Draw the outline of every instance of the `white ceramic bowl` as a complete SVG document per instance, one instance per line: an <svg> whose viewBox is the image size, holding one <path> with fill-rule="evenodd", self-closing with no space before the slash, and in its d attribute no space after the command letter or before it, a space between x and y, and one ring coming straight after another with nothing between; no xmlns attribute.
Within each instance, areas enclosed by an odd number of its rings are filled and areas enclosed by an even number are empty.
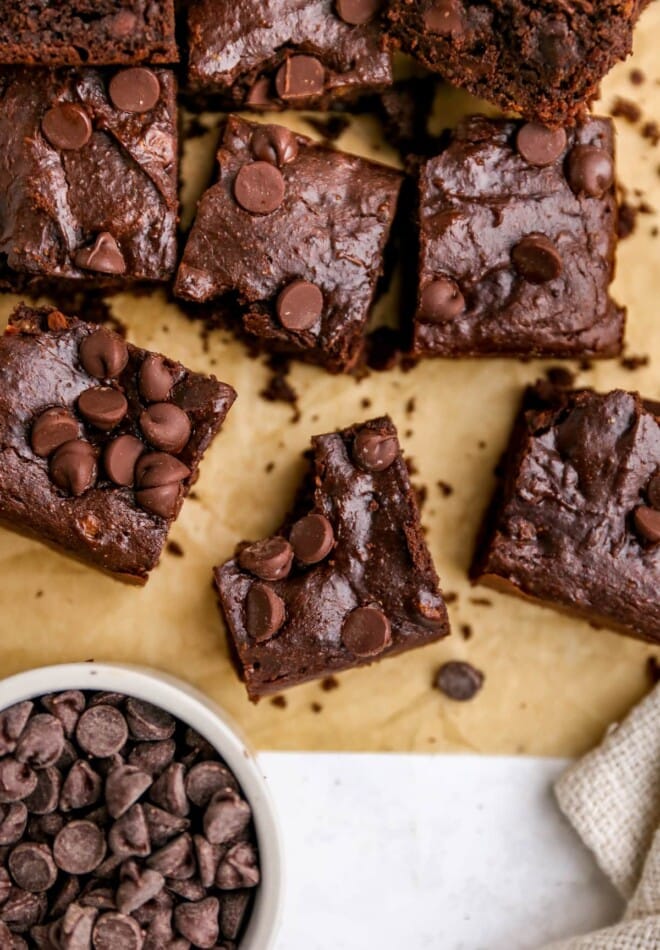
<svg viewBox="0 0 660 950"><path fill-rule="evenodd" d="M180 680L155 670L125 665L92 662L60 665L35 669L0 681L0 711L23 700L50 693L71 689L120 692L149 702L164 709L196 730L214 746L237 778L252 808L258 844L262 879L258 889L248 926L240 944L240 950L267 950L274 946L283 908L284 892L283 852L279 827L272 799L266 782L252 753L247 747L237 727L219 707L197 690Z"/></svg>

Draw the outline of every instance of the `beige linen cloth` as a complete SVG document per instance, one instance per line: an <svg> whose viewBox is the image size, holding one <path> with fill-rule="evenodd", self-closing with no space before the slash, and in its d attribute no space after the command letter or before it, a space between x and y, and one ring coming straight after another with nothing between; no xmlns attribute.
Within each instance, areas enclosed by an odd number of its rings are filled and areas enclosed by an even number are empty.
<svg viewBox="0 0 660 950"><path fill-rule="evenodd" d="M556 792L560 807L594 855L599 865L628 903L627 909L620 923L594 933L553 944L544 950L652 950L660 947L660 685L620 724L612 728L601 745L568 770L557 783Z"/></svg>

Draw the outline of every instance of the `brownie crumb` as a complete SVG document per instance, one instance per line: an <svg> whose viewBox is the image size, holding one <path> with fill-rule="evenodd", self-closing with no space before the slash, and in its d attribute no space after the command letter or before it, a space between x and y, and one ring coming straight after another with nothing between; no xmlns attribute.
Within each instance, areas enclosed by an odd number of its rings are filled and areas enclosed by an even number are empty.
<svg viewBox="0 0 660 950"><path fill-rule="evenodd" d="M618 217L617 232L619 240L624 240L634 233L637 221L638 209L625 200L620 203Z"/></svg>
<svg viewBox="0 0 660 950"><path fill-rule="evenodd" d="M416 400L413 395L406 403L405 408L405 412L407 415L411 415L414 413L416 406Z"/></svg>
<svg viewBox="0 0 660 950"><path fill-rule="evenodd" d="M293 411L291 422L296 424L302 416L298 405L298 394L288 381L288 374L290 370L290 361L276 356L267 360L267 365L272 374L265 387L261 390L259 395L268 402L282 402L291 406Z"/></svg>
<svg viewBox="0 0 660 950"><path fill-rule="evenodd" d="M402 346L401 333L390 327L382 326L375 329L367 335L366 340L365 360L367 368L376 371L386 371L394 368L398 363Z"/></svg>
<svg viewBox="0 0 660 950"><path fill-rule="evenodd" d="M585 358L580 360L579 365L580 370L584 372L592 371L593 367L593 362L590 358Z"/></svg>
<svg viewBox="0 0 660 950"><path fill-rule="evenodd" d="M328 692L339 688L340 684L339 680L335 677L331 675L322 679L320 684L322 691Z"/></svg>
<svg viewBox="0 0 660 950"><path fill-rule="evenodd" d="M458 593L454 591L450 591L443 594L443 598L446 604L450 604L454 603L458 601Z"/></svg>
<svg viewBox="0 0 660 950"><path fill-rule="evenodd" d="M645 82L646 78L645 74L640 68L635 68L630 71L629 78L631 83L636 86L640 86Z"/></svg>
<svg viewBox="0 0 660 950"><path fill-rule="evenodd" d="M35 599L39 599L42 598L44 593L43 590L37 590L35 594Z"/></svg>
<svg viewBox="0 0 660 950"><path fill-rule="evenodd" d="M450 699L462 702L471 700L481 690L485 678L483 673L465 661L449 661L441 666L435 678L434 684L437 689Z"/></svg>
<svg viewBox="0 0 660 950"><path fill-rule="evenodd" d="M641 133L644 138L650 141L652 146L657 146L660 142L660 125L657 121L649 120L642 126Z"/></svg>
<svg viewBox="0 0 660 950"><path fill-rule="evenodd" d="M278 695L271 698L270 703L274 707L282 709L286 708L288 704L286 696Z"/></svg>
<svg viewBox="0 0 660 950"><path fill-rule="evenodd" d="M372 400L368 397L363 397L360 402L360 404L361 408L366 409L364 410L369 409L372 405Z"/></svg>
<svg viewBox="0 0 660 950"><path fill-rule="evenodd" d="M476 606L492 606L492 601L485 597L470 597L469 600L470 603Z"/></svg>
<svg viewBox="0 0 660 950"><path fill-rule="evenodd" d="M174 556L179 558L184 556L184 551L182 547L178 542L174 540L170 540L167 544L166 549L168 553Z"/></svg>
<svg viewBox="0 0 660 950"><path fill-rule="evenodd" d="M265 473L269 474L273 472L275 468L275 462L273 461L269 461L266 465L264 469Z"/></svg>
<svg viewBox="0 0 660 950"><path fill-rule="evenodd" d="M621 367L629 371L635 371L648 365L650 361L649 355L632 355L620 358L619 362Z"/></svg>
<svg viewBox="0 0 660 950"><path fill-rule="evenodd" d="M560 388L572 388L575 383L575 374L565 367L551 367L546 370L546 379L554 386Z"/></svg>
<svg viewBox="0 0 660 950"><path fill-rule="evenodd" d="M410 457L406 457L404 461L409 475L412 477L420 473L415 462L413 458L409 456Z"/></svg>
<svg viewBox="0 0 660 950"><path fill-rule="evenodd" d="M468 640L472 638L473 632L472 628L470 624L461 624L459 628L463 639Z"/></svg>
<svg viewBox="0 0 660 950"><path fill-rule="evenodd" d="M449 497L453 494L454 490L453 486L447 482L440 479L436 484L441 493L445 498Z"/></svg>
<svg viewBox="0 0 660 950"><path fill-rule="evenodd" d="M651 681L654 685L660 682L660 662L656 656L653 655L648 657L647 664L647 673Z"/></svg>
<svg viewBox="0 0 660 950"><path fill-rule="evenodd" d="M338 115L332 115L327 117L313 116L306 116L304 119L305 123L321 135L325 143L331 144L337 141L350 125L350 120L346 116Z"/></svg>
<svg viewBox="0 0 660 950"><path fill-rule="evenodd" d="M188 494L188 499L190 500L197 501L201 498L200 497L198 493L195 489L192 489Z"/></svg>
<svg viewBox="0 0 660 950"><path fill-rule="evenodd" d="M640 120L642 113L640 108L635 102L620 96L615 98L611 110L611 115L616 118L622 118L633 124Z"/></svg>
<svg viewBox="0 0 660 950"><path fill-rule="evenodd" d="M319 703L315 701L310 704L311 711L315 713L315 714L319 714L322 710L323 708L322 704Z"/></svg>

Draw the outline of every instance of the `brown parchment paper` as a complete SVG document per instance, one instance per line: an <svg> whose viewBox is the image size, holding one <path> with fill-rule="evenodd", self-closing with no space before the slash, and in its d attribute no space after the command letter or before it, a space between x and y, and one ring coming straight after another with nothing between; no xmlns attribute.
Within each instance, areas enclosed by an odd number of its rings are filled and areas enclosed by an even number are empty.
<svg viewBox="0 0 660 950"><path fill-rule="evenodd" d="M291 426L291 407L267 403L257 395L268 379L268 371L225 333L213 332L205 349L202 332L158 291L149 296L113 298L112 308L135 343L167 353L200 371L211 371L237 388L239 399L202 466L195 499L187 501L172 534L184 556L167 553L145 589L132 589L11 533L0 530L0 671L5 675L42 664L93 658L147 664L184 677L212 696L234 715L258 748L449 751L570 755L583 751L649 687L646 666L651 647L467 583L466 574L477 526L491 491L493 468L504 446L522 385L537 378L548 364L498 360L425 362L413 371L372 374L362 381L332 377L312 367L295 366L290 379L300 395L301 421ZM450 609L454 635L443 643L340 677L338 688L325 692L317 682L287 692L285 708L267 702L251 706L231 667L211 585L211 566L229 557L238 539L263 537L275 528L292 499L301 471L300 454L311 436L386 411L395 418L405 451L415 460L417 482L429 487L423 517L444 590L458 594ZM615 296L629 307L628 354L648 354L650 365L631 373L614 360L579 373L578 382L602 388L637 388L651 398L660 399L660 237L652 237L660 216L640 214L635 234L621 244ZM600 111L609 111L616 95L632 97L641 105L646 120L660 120L660 4L651 4L638 27L634 56L606 79ZM640 189L649 205L660 209L660 149L640 135L640 125L618 120L620 178L629 189ZM469 704L452 703L431 687L434 671L449 658L467 658L487 676L482 692ZM186 150L183 198L188 210L213 166L215 133L192 139ZM395 156L380 140L375 120L357 118L339 140L340 147L395 163ZM436 118L442 125L481 106L458 92L441 93ZM0 325L18 298L0 297ZM630 84L631 69L642 69L647 79L640 87ZM289 123L309 135L311 129L299 117ZM449 498L437 487L440 480L454 487ZM414 413L405 409L414 397Z"/></svg>

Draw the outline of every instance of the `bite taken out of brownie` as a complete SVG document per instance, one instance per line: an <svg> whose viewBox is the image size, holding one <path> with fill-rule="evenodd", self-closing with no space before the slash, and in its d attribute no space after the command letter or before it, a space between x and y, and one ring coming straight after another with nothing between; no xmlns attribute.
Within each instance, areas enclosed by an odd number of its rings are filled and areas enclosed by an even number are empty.
<svg viewBox="0 0 660 950"><path fill-rule="evenodd" d="M478 582L590 620L653 643L660 642L660 404L646 402L637 394L617 390L603 395L592 391L558 391L541 384L527 391L501 470L498 487L477 547L472 576Z"/></svg>
<svg viewBox="0 0 660 950"><path fill-rule="evenodd" d="M617 62L626 58L631 51L633 31L638 18L649 0L620 0L568 3L563 0L547 0L542 4L526 0L516 0L506 3L483 0L391 0L388 6L389 30L394 42L451 83L496 104L505 111L517 112L527 119L554 126L573 122L597 94L601 80Z"/></svg>
<svg viewBox="0 0 660 950"><path fill-rule="evenodd" d="M170 529L197 474L201 458L220 429L236 395L232 388L213 377L191 372L177 362L131 345L112 332L49 308L37 309L19 306L0 341L0 520L5 526L40 540L126 581L143 584L159 559Z"/></svg>
<svg viewBox="0 0 660 950"><path fill-rule="evenodd" d="M325 109L332 105L383 89L392 82L392 55L386 48L381 21L382 0L270 0L266 3L256 3L252 0L190 0L188 7L189 87L195 93L214 93L230 108L274 109L295 108Z"/></svg>
<svg viewBox="0 0 660 950"><path fill-rule="evenodd" d="M231 115L226 123L218 155L219 179L202 197L175 282L174 294L195 304L229 299L237 303L244 331L267 350L282 352L323 366L331 372L350 372L364 351L366 327L384 266L385 250L393 223L403 176L392 168L312 143L309 139L278 125L259 125Z"/></svg>
<svg viewBox="0 0 660 950"><path fill-rule="evenodd" d="M309 472L291 516L273 537L252 544L239 544L234 558L214 570L214 575L232 654L252 700L309 680L374 662L435 641L449 634L447 613L436 572L422 532L417 502L392 420L384 416L339 432L313 437Z"/></svg>
<svg viewBox="0 0 660 950"><path fill-rule="evenodd" d="M105 71L82 69L49 70L8 67L0 70L0 141L3 145L0 166L0 206L3 210L0 237L0 276L22 289L30 281L121 286L138 281L163 281L172 276L177 256L176 234L178 215L176 84L172 71L142 67Z"/></svg>
<svg viewBox="0 0 660 950"><path fill-rule="evenodd" d="M475 117L465 120L452 134L444 149L421 166L418 179L418 227L417 300L413 323L413 352L416 356L613 357L621 352L625 312L613 302L608 291L614 275L617 234L617 210L613 124L609 118L591 117L572 128L551 130L537 124Z"/></svg>

